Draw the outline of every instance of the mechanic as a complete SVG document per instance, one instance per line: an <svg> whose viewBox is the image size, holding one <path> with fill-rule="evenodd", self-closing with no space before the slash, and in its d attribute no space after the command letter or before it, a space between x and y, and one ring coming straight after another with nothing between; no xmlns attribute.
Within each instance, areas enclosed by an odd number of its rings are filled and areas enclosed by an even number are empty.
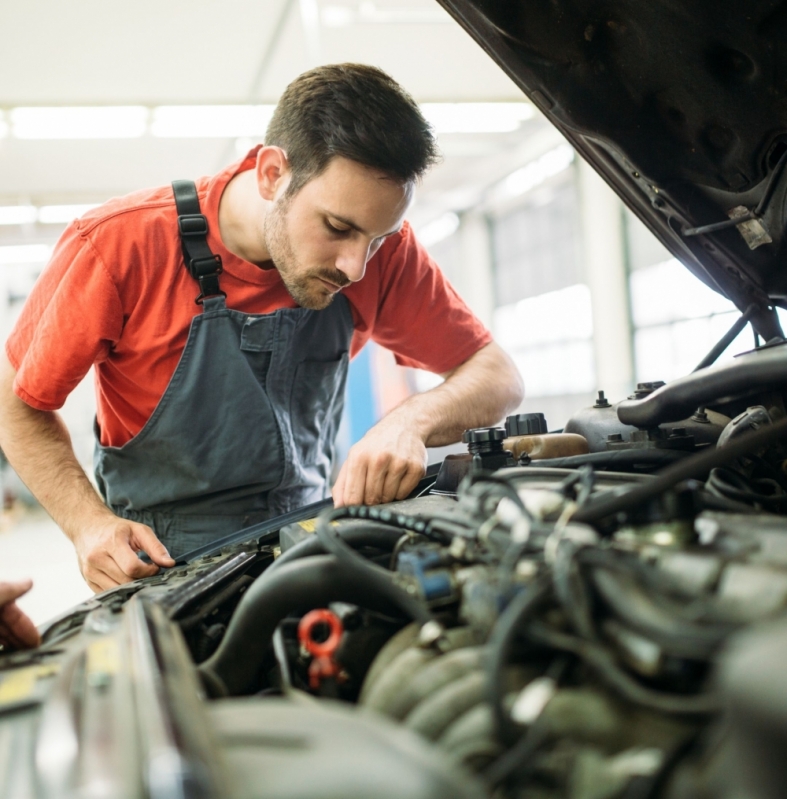
<svg viewBox="0 0 787 799"><path fill-rule="evenodd" d="M32 620L16 605L16 600L32 588L32 581L28 579L15 582L0 582L0 645L3 652L36 647L40 644L40 636Z"/></svg>
<svg viewBox="0 0 787 799"><path fill-rule="evenodd" d="M69 225L34 288L9 339L0 377L0 444L19 475L74 544L83 576L95 592L152 574L183 553L234 531L327 497L334 443L341 414L348 362L370 338L394 352L399 363L440 373L446 380L436 389L408 398L353 446L332 490L336 505L386 502L407 496L425 472L426 448L456 442L466 428L494 423L522 400L522 384L516 368L449 285L404 221L416 181L438 157L433 134L413 100L388 75L370 66L345 64L312 69L289 84L277 105L262 145L214 177L136 193L106 203ZM79 465L57 409L93 365L97 398L95 475L100 497ZM147 565L136 555L141 549L153 562Z"/></svg>

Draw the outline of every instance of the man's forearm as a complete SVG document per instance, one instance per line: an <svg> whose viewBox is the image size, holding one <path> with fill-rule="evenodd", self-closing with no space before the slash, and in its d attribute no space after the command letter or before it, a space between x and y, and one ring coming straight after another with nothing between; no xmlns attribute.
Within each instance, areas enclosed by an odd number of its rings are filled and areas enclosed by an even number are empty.
<svg viewBox="0 0 787 799"><path fill-rule="evenodd" d="M406 497L424 473L427 455L426 447L446 445L458 441L465 429L494 424L520 403L523 395L522 380L513 362L496 344L490 343L446 376L443 384L427 392L411 397L388 414L352 447L333 488L333 498L337 506L355 504L376 504Z"/></svg>
<svg viewBox="0 0 787 799"><path fill-rule="evenodd" d="M490 343L446 376L442 384L424 393L413 395L386 416L384 421L411 424L428 447L444 446L459 441L465 429L493 425L518 406L522 400L524 389L521 377L512 360L496 343Z"/></svg>
<svg viewBox="0 0 787 799"><path fill-rule="evenodd" d="M80 569L88 585L96 592L156 573L159 566L174 566L174 561L151 529L145 525L119 518L104 504L76 459L67 429L57 413L36 410L19 399L13 391L15 371L4 355L0 367L0 444L10 463L34 495L74 544ZM145 563L135 554L141 550L148 554L153 563Z"/></svg>
<svg viewBox="0 0 787 799"><path fill-rule="evenodd" d="M57 413L36 410L19 399L13 391L14 369L4 356L0 377L0 446L18 475L62 530L73 540L83 522L92 517L108 517L111 513L96 492L76 458L67 429Z"/></svg>

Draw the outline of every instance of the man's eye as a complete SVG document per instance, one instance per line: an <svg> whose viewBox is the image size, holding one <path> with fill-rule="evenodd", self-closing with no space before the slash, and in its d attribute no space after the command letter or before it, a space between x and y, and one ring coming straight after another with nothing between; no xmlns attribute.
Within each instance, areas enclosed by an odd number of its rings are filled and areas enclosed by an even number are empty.
<svg viewBox="0 0 787 799"><path fill-rule="evenodd" d="M325 224L327 228L331 233L338 234L345 234L350 230L347 228L338 228L333 225L329 222L326 221Z"/></svg>

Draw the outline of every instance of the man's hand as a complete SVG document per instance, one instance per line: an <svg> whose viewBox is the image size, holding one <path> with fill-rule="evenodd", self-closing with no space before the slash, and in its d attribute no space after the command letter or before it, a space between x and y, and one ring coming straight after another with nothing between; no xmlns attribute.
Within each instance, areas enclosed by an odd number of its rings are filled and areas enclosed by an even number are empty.
<svg viewBox="0 0 787 799"><path fill-rule="evenodd" d="M31 620L16 604L15 600L29 591L32 586L32 581L28 579L17 582L0 582L0 643L5 651L10 651L18 649L33 648L40 644L40 636L35 626Z"/></svg>
<svg viewBox="0 0 787 799"><path fill-rule="evenodd" d="M492 425L520 404L523 396L522 380L511 358L492 341L454 369L442 375L445 379L443 383L432 390L412 396L393 410L352 447L332 490L335 507L357 504L378 504L405 498L415 487L426 470L427 448L447 445L459 441L465 429Z"/></svg>
<svg viewBox="0 0 787 799"><path fill-rule="evenodd" d="M351 448L347 459L341 469L332 493L335 507L362 504L372 505L403 499L409 495L425 472L427 463L427 453L423 439L411 429L389 416L374 427L357 443Z"/></svg>
<svg viewBox="0 0 787 799"><path fill-rule="evenodd" d="M71 536L76 548L80 570L84 578L92 590L97 593L124 583L156 574L160 566L171 567L176 564L149 526L123 519L107 512L106 517ZM136 554L140 550L145 552L154 563L146 564Z"/></svg>

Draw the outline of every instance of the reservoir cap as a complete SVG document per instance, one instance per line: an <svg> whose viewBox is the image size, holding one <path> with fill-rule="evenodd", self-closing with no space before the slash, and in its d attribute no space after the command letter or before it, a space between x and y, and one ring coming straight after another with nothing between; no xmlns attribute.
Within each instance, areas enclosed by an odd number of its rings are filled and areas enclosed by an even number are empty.
<svg viewBox="0 0 787 799"><path fill-rule="evenodd" d="M505 422L505 426L506 432L509 437L526 435L543 434L548 432L547 422L543 413L524 413L515 415L508 416Z"/></svg>

